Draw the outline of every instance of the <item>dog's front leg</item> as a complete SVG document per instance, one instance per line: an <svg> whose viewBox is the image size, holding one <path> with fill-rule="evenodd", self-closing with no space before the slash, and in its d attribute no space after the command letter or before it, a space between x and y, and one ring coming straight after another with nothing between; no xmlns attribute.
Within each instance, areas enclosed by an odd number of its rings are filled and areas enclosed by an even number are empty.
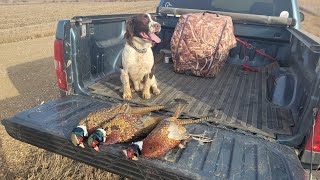
<svg viewBox="0 0 320 180"><path fill-rule="evenodd" d="M134 90L137 92L142 90L142 85L140 81L133 81L134 86Z"/></svg>
<svg viewBox="0 0 320 180"><path fill-rule="evenodd" d="M158 87L157 82L154 75L153 75L150 81L152 82L150 83L151 85L152 90L155 95L159 95L161 91L160 90Z"/></svg>
<svg viewBox="0 0 320 180"><path fill-rule="evenodd" d="M121 74L120 78L122 82L123 86L123 98L124 100L128 100L132 99L131 89L130 88L129 75L127 70L121 69Z"/></svg>
<svg viewBox="0 0 320 180"><path fill-rule="evenodd" d="M144 78L145 85L144 86L142 96L144 99L150 99L151 95L150 94L150 90L151 82L149 76L150 75L145 75Z"/></svg>

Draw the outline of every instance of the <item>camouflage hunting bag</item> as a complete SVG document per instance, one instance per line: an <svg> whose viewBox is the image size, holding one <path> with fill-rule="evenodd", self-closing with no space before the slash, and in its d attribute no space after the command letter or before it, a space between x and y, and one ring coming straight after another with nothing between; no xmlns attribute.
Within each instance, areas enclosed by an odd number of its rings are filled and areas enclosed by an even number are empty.
<svg viewBox="0 0 320 180"><path fill-rule="evenodd" d="M175 72L190 72L196 76L213 77L218 73L223 66L228 56L230 49L236 47L236 40L233 31L233 25L231 17L208 13L197 13L193 14L186 14L181 16L173 34L171 41L171 49Z"/></svg>

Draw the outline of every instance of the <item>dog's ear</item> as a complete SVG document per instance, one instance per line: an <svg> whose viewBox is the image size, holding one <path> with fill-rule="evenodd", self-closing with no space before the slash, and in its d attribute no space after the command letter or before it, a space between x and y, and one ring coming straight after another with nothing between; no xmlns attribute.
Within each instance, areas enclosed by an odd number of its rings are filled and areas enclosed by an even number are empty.
<svg viewBox="0 0 320 180"><path fill-rule="evenodd" d="M134 35L134 17L131 17L127 19L126 24L126 31L125 35L124 35L128 42L132 42L131 41Z"/></svg>

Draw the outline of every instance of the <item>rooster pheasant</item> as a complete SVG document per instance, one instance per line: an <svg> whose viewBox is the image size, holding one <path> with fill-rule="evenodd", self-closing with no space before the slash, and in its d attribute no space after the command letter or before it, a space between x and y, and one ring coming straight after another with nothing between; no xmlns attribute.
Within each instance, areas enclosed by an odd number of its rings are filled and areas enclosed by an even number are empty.
<svg viewBox="0 0 320 180"><path fill-rule="evenodd" d="M190 138L204 142L211 142L212 140L206 137L197 135L192 135L188 133L186 129L183 125L196 123L202 121L207 120L209 117L192 120L193 119L182 120L178 118L184 107L179 107L174 116L166 119L160 122L152 132L142 141L130 144L127 150L124 151L126 156L130 159L137 160L138 155L139 156L147 158L155 158L164 156L168 152L176 147L180 144L182 140L186 140Z"/></svg>
<svg viewBox="0 0 320 180"><path fill-rule="evenodd" d="M83 145L84 138L88 137L89 134L93 133L93 134L97 133L96 130L103 124L109 121L117 116L117 115L125 113L126 114L136 116L143 115L151 112L152 111L159 110L164 108L167 106L163 106L141 107L132 107L128 104L121 104L116 106L107 108L103 108L91 113L85 118L80 121L77 127L72 130L71 135L71 140L74 145L77 146L84 148L84 143Z"/></svg>
<svg viewBox="0 0 320 180"><path fill-rule="evenodd" d="M112 144L119 143L128 142L136 138L141 137L146 135L153 130L160 121L164 119L164 117L158 116L145 115L134 113L124 113L118 115L113 119L103 125L88 137L88 145L97 151L99 151L99 145L104 144ZM184 100L176 99L175 101L177 107L182 106L181 102L184 102Z"/></svg>

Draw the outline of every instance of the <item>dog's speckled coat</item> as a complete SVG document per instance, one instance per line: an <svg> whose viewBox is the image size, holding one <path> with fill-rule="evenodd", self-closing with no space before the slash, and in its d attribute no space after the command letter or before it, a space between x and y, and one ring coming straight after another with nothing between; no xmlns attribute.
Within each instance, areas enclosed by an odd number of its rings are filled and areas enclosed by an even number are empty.
<svg viewBox="0 0 320 180"><path fill-rule="evenodd" d="M143 14L137 17L133 18L127 22L127 36L126 34L127 42L124 48L122 56L122 60L121 79L123 86L123 99L128 100L132 99L132 97L130 85L132 85L134 91L142 91L142 98L147 99L151 98L150 89L152 87L152 92L156 95L160 94L160 90L157 86L157 82L154 75L152 71L154 64L154 58L152 50L152 43L149 39L145 39L142 37L138 37L140 32L152 33L156 33L160 31L159 24L153 20L149 14ZM144 53L138 52L136 49L142 50L144 49L147 51ZM158 24L158 29L153 27ZM142 30L136 29L140 27ZM138 25L134 23L141 23Z"/></svg>

